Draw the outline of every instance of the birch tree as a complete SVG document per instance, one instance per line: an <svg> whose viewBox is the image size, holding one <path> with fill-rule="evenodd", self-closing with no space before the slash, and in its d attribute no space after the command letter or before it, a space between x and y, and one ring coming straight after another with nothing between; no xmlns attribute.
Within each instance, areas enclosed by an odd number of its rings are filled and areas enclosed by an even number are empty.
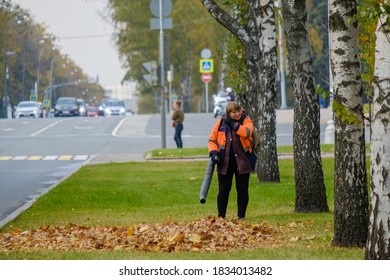
<svg viewBox="0 0 390 280"><path fill-rule="evenodd" d="M208 11L217 21L234 35L243 44L245 51L245 62L247 70L247 86L246 93L239 96L239 99L261 133L261 147L258 155L257 174L260 181L280 182L276 144L276 75L277 71L276 56L276 37L273 0L252 0L244 2L249 11L245 19L245 24L241 24L244 20L239 21L224 10L213 0L200 0Z"/></svg>
<svg viewBox="0 0 390 280"><path fill-rule="evenodd" d="M362 85L358 55L357 40L357 23L354 17L357 11L357 2L353 0L329 0L330 57L334 86L333 91L334 95L333 106L334 110L335 132L334 202L334 232L333 245L340 246L364 246L367 238L368 224L368 201L364 123L362 96Z"/></svg>
<svg viewBox="0 0 390 280"><path fill-rule="evenodd" d="M373 89L373 110L371 124L371 181L370 204L369 227L365 256L366 259L377 260L390 260L390 160L390 60L389 19L387 15L382 15L379 19L376 31L376 40L375 63ZM385 1L387 5L389 9L389 1Z"/></svg>
<svg viewBox="0 0 390 280"><path fill-rule="evenodd" d="M315 84L307 29L306 28L306 21L307 17L305 0L291 0L289 1L283 1L283 17L285 24L287 54L292 84L294 92L294 101L293 140L294 150L295 184L296 193L295 202L295 211L300 212L324 212L329 211L326 195L322 165L320 147L320 120L319 97L315 89Z"/></svg>

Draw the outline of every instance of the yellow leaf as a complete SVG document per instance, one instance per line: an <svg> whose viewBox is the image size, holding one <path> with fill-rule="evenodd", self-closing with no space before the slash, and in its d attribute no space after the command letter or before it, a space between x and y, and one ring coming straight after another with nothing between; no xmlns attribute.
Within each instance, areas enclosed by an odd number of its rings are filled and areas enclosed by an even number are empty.
<svg viewBox="0 0 390 280"><path fill-rule="evenodd" d="M127 236L132 236L133 235L135 230L134 227L130 227L127 231Z"/></svg>
<svg viewBox="0 0 390 280"><path fill-rule="evenodd" d="M200 242L201 241L201 237L200 235L195 233L196 234L191 234L189 238L189 241L196 243Z"/></svg>

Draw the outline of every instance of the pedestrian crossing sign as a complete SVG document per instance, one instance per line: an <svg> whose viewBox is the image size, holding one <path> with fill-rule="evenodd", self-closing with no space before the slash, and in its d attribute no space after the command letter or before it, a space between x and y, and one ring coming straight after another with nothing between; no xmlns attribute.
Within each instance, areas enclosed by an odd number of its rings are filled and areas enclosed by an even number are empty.
<svg viewBox="0 0 390 280"><path fill-rule="evenodd" d="M213 59L200 59L200 73L212 73L214 72Z"/></svg>
<svg viewBox="0 0 390 280"><path fill-rule="evenodd" d="M48 99L44 99L43 102L42 107L47 108L51 107L50 106L50 100Z"/></svg>

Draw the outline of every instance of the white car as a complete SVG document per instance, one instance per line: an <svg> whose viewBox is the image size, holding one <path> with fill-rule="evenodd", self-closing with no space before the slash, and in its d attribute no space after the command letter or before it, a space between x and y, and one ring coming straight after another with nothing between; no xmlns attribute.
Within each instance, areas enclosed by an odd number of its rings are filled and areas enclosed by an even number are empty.
<svg viewBox="0 0 390 280"><path fill-rule="evenodd" d="M115 116L113 115L121 116L125 116L126 112L126 108L124 102L119 100L110 100L105 104L104 111L104 115L107 116Z"/></svg>
<svg viewBox="0 0 390 280"><path fill-rule="evenodd" d="M42 115L42 110L40 104L34 101L21 101L16 108L15 113L15 118L28 117L40 118Z"/></svg>

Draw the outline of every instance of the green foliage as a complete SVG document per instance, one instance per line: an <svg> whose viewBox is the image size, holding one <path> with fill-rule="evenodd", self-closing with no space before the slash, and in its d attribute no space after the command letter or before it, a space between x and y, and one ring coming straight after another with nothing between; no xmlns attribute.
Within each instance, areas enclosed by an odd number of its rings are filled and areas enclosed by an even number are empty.
<svg viewBox="0 0 390 280"><path fill-rule="evenodd" d="M53 70L54 84L73 82L77 80L86 80L87 76L75 61L61 53L56 46L54 35L49 33L44 25L34 22L28 11L10 1L4 0L0 2L0 26L1 38L5 38L5 44L0 45L0 56L2 63L4 60L4 46L6 46L6 50L14 53L7 56L7 67L9 71L9 78L7 87L11 105L14 106L20 101L29 99L30 91L34 89L37 76L37 66L40 65L40 81L38 91L38 101L42 101L44 97L44 91L49 86L51 77L51 70ZM55 102L56 97L70 95L82 98L89 98L88 101L96 99L97 102L101 99L104 93L101 86L83 83L70 87L58 89L53 92L53 98ZM0 76L4 77L4 68L0 67ZM0 83L0 91L4 91L4 83ZM85 95L81 95L83 91L89 93Z"/></svg>
<svg viewBox="0 0 390 280"><path fill-rule="evenodd" d="M362 76L364 91L367 96L372 96L372 84L374 72L375 58L375 32L377 24L378 18L381 12L380 9L380 3L376 0L361 0L357 8L358 12L355 17L358 22L359 26L359 33L358 37L359 47L360 51L359 56L362 62Z"/></svg>
<svg viewBox="0 0 390 280"><path fill-rule="evenodd" d="M342 104L338 102L335 100L333 100L332 103L332 108L336 115L340 118L342 122L346 122L349 124L354 125L358 125L362 123L363 119L360 117L358 117L357 113L346 107Z"/></svg>
<svg viewBox="0 0 390 280"><path fill-rule="evenodd" d="M317 93L322 96L322 97L325 101L331 94L331 91L326 91L320 84L316 84L316 93Z"/></svg>
<svg viewBox="0 0 390 280"><path fill-rule="evenodd" d="M321 85L321 87L329 89L329 43L328 32L327 1L319 0L308 0L307 3L307 24L312 60L315 80L317 84Z"/></svg>

